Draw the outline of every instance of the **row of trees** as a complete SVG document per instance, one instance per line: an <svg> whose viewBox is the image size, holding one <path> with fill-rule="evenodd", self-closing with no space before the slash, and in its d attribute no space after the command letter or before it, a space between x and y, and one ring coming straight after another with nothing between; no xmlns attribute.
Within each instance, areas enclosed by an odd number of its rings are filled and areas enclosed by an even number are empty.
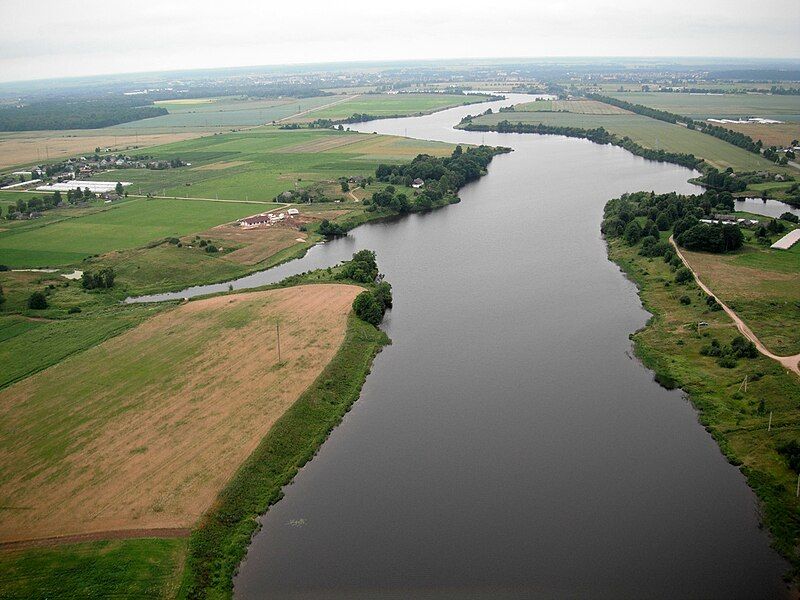
<svg viewBox="0 0 800 600"><path fill-rule="evenodd" d="M123 123L168 114L167 108L153 106L152 101L139 98L131 99L126 97L110 99L64 99L36 101L19 105L15 104L0 108L0 131L87 129L101 128Z"/></svg>
<svg viewBox="0 0 800 600"><path fill-rule="evenodd" d="M586 139L599 144L612 144L621 147L634 154L653 161L673 163L692 169L699 169L704 163L703 159L697 157L692 154L669 152L662 149L657 150L645 147L626 136L620 137L600 127L591 129L567 126L555 126L542 124L524 123L512 123L504 119L495 125L470 123L464 126L464 129L472 131L495 131L503 133L530 133L550 135L558 135Z"/></svg>
<svg viewBox="0 0 800 600"><path fill-rule="evenodd" d="M761 141L755 141L745 134L731 130L702 121L697 121L685 116L658 109L595 93L588 93L588 98L655 119L671 123L682 123L692 129L696 129L754 153L760 153L762 145Z"/></svg>

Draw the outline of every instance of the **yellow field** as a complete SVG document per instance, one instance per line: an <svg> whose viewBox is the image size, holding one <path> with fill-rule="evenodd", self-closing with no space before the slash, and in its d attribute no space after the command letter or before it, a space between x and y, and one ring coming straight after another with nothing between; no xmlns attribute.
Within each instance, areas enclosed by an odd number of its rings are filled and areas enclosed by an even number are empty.
<svg viewBox="0 0 800 600"><path fill-rule="evenodd" d="M62 362L0 392L0 419L4 423L0 459L0 541L126 530L190 527L214 500L220 490L280 416L316 378L343 342L350 305L362 288L338 285L315 285L226 296L190 302L156 316L140 326ZM275 327L280 319L281 363L277 363Z"/></svg>
<svg viewBox="0 0 800 600"><path fill-rule="evenodd" d="M765 147L774 146L783 147L787 146L794 140L800 140L800 122L787 122L778 124L733 124L727 123L722 125L723 127L746 134L755 140L761 140Z"/></svg>

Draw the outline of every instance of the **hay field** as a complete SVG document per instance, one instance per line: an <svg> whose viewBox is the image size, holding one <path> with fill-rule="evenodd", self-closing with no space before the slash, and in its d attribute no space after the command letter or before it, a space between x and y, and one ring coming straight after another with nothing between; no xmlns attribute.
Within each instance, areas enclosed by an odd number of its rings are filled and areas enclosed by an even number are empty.
<svg viewBox="0 0 800 600"><path fill-rule="evenodd" d="M774 146L785 147L795 140L800 140L800 122L787 122L778 124L731 124L727 123L723 125L725 128L740 132L748 135L755 140L761 140L765 147Z"/></svg>
<svg viewBox="0 0 800 600"><path fill-rule="evenodd" d="M343 341L351 303L361 288L338 284L305 286L211 298L187 303L154 317L134 329L64 361L0 392L0 414L3 421L0 490L0 541L119 530L191 526L275 422L323 369ZM281 321L281 360L277 363L275 320Z"/></svg>

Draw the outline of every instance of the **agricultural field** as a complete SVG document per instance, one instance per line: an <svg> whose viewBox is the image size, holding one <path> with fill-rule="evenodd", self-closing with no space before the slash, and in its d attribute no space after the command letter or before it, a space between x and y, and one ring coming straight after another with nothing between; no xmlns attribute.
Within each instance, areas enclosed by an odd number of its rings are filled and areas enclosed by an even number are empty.
<svg viewBox="0 0 800 600"><path fill-rule="evenodd" d="M797 325L800 321L800 243L788 250L775 250L760 247L751 241L741 251L731 254L717 254L683 251L685 257L704 283L724 302L738 314L769 349L779 355L792 355L800 352L800 330ZM774 235L773 241L781 235Z"/></svg>
<svg viewBox="0 0 800 600"><path fill-rule="evenodd" d="M345 119L355 114L367 114L382 117L388 116L424 114L451 107L478 102L484 99L484 96L474 95L469 96L457 94L421 93L415 94L376 94L362 95L329 107L319 109L302 116L290 119L289 121L301 123L313 121L317 119L329 119L334 120Z"/></svg>
<svg viewBox="0 0 800 600"><path fill-rule="evenodd" d="M711 95L682 93L656 92L609 92L607 95L633 103L639 104L698 119L717 118L757 117L788 121L800 121L800 96L757 94L715 94Z"/></svg>
<svg viewBox="0 0 800 600"><path fill-rule="evenodd" d="M0 535L2 541L109 531L191 527L280 416L315 379L337 351L344 338L351 303L361 287L330 283L223 296L194 301L163 311L136 327L0 391L0 410L5 432L15 432L3 440ZM280 322L282 355L278 361L275 327ZM97 365L103 365L103 380L96 378Z"/></svg>
<svg viewBox="0 0 800 600"><path fill-rule="evenodd" d="M541 100L517 105L514 107L516 112L534 112L538 111L557 112L567 112L581 114L598 114L602 115L611 114L630 114L629 111L607 104L593 100Z"/></svg>
<svg viewBox="0 0 800 600"><path fill-rule="evenodd" d="M242 200L269 202L282 192L321 181L357 175L371 176L379 163L411 160L420 152L440 156L452 153L453 145L388 136L380 136L320 129L284 130L273 127L263 127L246 131L215 135L149 149L148 154L164 159L179 158L190 163L192 167L157 171L145 169L127 169L122 172L126 180L132 182L131 193L152 194L160 196ZM122 176L118 171L94 175L95 180L116 181Z"/></svg>
<svg viewBox="0 0 800 600"><path fill-rule="evenodd" d="M503 120L526 123L542 123L546 125L568 127L578 127L587 129L601 127L615 134L628 137L645 147L683 153L690 153L703 158L714 166L721 169L732 167L738 171L766 170L775 172L797 174L797 170L786 167L779 167L760 156L737 147L712 136L688 129L683 126L653 119L633 113L619 114L584 114L561 112L528 112L498 113L479 117L474 120L474 124L495 124Z"/></svg>
<svg viewBox="0 0 800 600"><path fill-rule="evenodd" d="M80 217L66 219L38 226L33 221L31 226L0 232L0 254L5 265L15 267L53 267L76 263L91 255L140 246L161 238L173 236L177 237L272 208L278 205L254 205L245 203L186 200L130 198L116 207Z"/></svg>
<svg viewBox="0 0 800 600"><path fill-rule="evenodd" d="M787 147L795 140L800 140L800 122L796 121L780 123L775 124L747 123L739 124L725 123L724 127L747 135L756 140L761 140L765 147L775 146L780 147Z"/></svg>
<svg viewBox="0 0 800 600"><path fill-rule="evenodd" d="M237 97L207 98L163 101L155 104L167 108L169 114L117 125L112 128L121 131L163 129L176 130L198 128L205 130L216 128L228 129L242 127L251 127L265 124L341 101L342 96L320 96L311 98L293 99L260 99Z"/></svg>

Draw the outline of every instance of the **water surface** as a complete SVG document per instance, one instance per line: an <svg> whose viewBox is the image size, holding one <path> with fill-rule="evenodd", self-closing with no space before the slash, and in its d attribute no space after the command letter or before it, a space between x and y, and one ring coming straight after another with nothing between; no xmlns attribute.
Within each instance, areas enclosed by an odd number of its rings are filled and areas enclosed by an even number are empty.
<svg viewBox="0 0 800 600"><path fill-rule="evenodd" d="M475 107L461 107L426 117L368 122L358 129L430 139L512 146L516 152L495 158L485 178L461 190L462 202L431 213L359 227L348 236L313 249L303 259L253 277L262 282L338 262L360 248L376 249L381 270L394 287L395 305L383 325L394 342L378 356L357 404L263 520L235 583L236 598L777 598L784 594L781 576L788 566L769 548L769 538L758 526L755 498L738 470L727 463L680 392L661 389L632 354L628 334L647 322L634 287L607 258L599 228L604 202L622 193L640 190L695 192L687 169L637 158L621 149L563 137L464 132L451 127Z"/></svg>

